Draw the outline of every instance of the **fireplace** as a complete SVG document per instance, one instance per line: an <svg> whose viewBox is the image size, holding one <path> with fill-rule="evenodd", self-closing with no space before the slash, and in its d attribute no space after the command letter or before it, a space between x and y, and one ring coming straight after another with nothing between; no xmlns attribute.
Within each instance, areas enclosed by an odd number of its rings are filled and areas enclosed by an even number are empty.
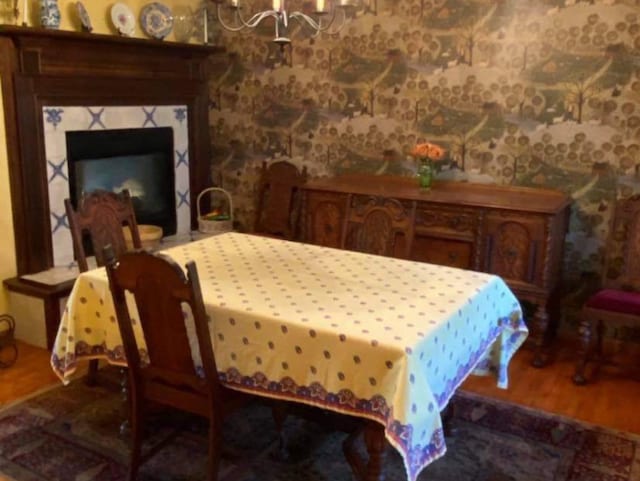
<svg viewBox="0 0 640 481"><path fill-rule="evenodd" d="M17 275L33 274L72 262L73 251L64 211L64 199L79 194L68 185L74 175L67 147L67 132L170 128L173 133L173 153L171 157L175 187L170 199L175 203L176 235L186 235L197 226L195 207L197 195L211 184L208 74L225 60L220 47L214 46L151 41L144 39L43 29L0 26L0 55L9 61L0 64L6 135ZM113 156L109 153L90 158L105 158Z"/></svg>
<svg viewBox="0 0 640 481"><path fill-rule="evenodd" d="M131 195L136 217L139 224L150 224L162 227L164 236L176 234L177 219L176 215L173 134L173 130L169 127L142 129L121 129L90 131L66 131L67 159L69 166L69 186L72 205L76 207L84 194L98 189L117 192L127 189Z"/></svg>
<svg viewBox="0 0 640 481"><path fill-rule="evenodd" d="M132 195L137 219L140 224L160 225L166 235L171 235L178 240L188 240L190 232L189 171L187 107L182 105L166 106L43 106L44 141L47 170L53 263L55 267L65 267L74 265L73 245L64 207L64 199L69 197L75 206L83 192L98 188L118 192L127 187Z"/></svg>

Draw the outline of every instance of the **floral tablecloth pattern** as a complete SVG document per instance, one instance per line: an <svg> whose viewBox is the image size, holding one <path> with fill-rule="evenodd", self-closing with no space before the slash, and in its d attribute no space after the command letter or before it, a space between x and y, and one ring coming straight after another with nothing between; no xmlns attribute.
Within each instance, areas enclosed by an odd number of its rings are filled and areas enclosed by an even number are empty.
<svg viewBox="0 0 640 481"><path fill-rule="evenodd" d="M518 301L501 278L490 274L229 232L163 251L183 266L190 259L197 263L221 380L230 387L270 397L293 400L375 420L384 425L386 438L402 454L409 480L414 481L422 468L446 452L440 415L455 390L470 373L496 375L499 387L507 387L507 364L528 334ZM114 364L126 364L104 268L83 273L76 282L63 315L51 360L53 369L66 381L80 359L103 358Z"/></svg>

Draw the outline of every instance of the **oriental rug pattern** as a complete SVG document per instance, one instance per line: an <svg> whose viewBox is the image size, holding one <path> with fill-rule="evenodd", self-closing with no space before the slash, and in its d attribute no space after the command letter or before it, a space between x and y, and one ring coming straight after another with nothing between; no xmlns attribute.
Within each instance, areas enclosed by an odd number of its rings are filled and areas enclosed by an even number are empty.
<svg viewBox="0 0 640 481"><path fill-rule="evenodd" d="M456 435L447 440L448 451L446 455L426 468L418 478L423 481L630 481L640 479L640 436L597 428L513 405L460 392L454 399ZM0 476L19 481L118 481L126 479L127 441L117 434L122 417L120 396L115 388L102 387L90 388L78 381L69 386L57 388L0 412ZM284 425L289 454L284 458L278 448L278 438L269 408L256 403L233 416L225 427L225 456L220 472L220 481L349 481L353 478L340 448L345 434L329 431L320 425L290 417ZM197 419L172 415L154 415L149 440L158 439L180 422L182 429L177 437L141 469L139 481L171 481L204 480L206 463L206 424ZM385 473L385 481L403 481L405 477L401 459L392 448L387 448Z"/></svg>

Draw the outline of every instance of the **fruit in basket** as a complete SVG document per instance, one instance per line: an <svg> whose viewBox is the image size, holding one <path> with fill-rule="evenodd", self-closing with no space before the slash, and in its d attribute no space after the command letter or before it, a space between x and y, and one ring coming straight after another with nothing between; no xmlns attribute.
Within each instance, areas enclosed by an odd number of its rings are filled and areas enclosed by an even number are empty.
<svg viewBox="0 0 640 481"><path fill-rule="evenodd" d="M204 220L213 221L219 221L230 220L230 216L219 209L215 209L210 212L204 215L203 218Z"/></svg>

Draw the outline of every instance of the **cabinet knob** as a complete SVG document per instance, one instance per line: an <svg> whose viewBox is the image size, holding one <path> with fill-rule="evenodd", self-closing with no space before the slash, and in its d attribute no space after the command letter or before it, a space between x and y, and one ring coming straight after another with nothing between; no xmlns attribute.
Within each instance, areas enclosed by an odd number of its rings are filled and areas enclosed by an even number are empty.
<svg viewBox="0 0 640 481"><path fill-rule="evenodd" d="M448 255L449 262L450 261L456 261L458 257L458 255L457 254L453 252L449 252Z"/></svg>

